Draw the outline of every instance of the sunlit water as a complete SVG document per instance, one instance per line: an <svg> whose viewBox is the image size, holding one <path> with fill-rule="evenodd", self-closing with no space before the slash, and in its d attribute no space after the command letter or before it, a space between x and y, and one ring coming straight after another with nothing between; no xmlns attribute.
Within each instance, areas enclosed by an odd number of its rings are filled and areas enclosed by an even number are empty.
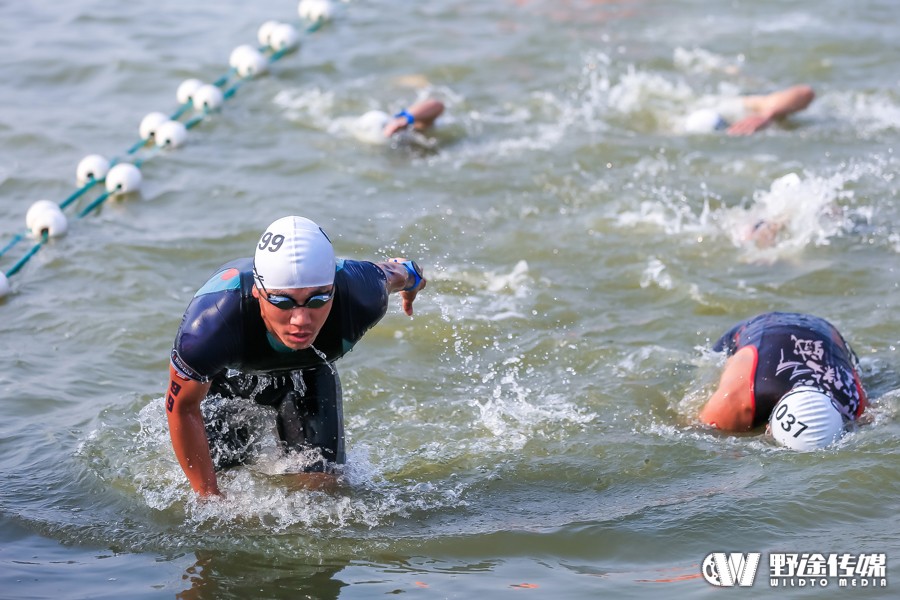
<svg viewBox="0 0 900 600"><path fill-rule="evenodd" d="M74 215L100 193L94 190L71 207L68 236L52 240L10 279L12 293L0 302L3 484L0 488L0 597L368 598L404 591L436 597L696 597L719 593L700 577L700 561L712 551L886 553L891 583L898 572L898 288L900 260L895 151L900 120L893 2L750 3L500 0L494 2L340 3L333 22L301 39L302 49L272 64L270 74L247 82L215 113L190 130L185 147L165 151L141 150L143 188L79 219ZM406 254L422 263L429 280L410 320L393 303L386 318L337 366L344 385L348 467L337 491L308 491L291 479L299 459L278 454L270 412L256 410L262 452L257 462L222 475L225 501L197 503L172 453L162 401L169 350L183 311L195 289L224 261L247 254L268 222L295 212L325 226L341 256L371 260ZM189 76L211 82L227 71L228 54L271 18L302 26L293 3L120 2L0 3L0 141L0 244L23 230L25 211L38 198L59 202L74 191L75 166L87 153L123 157L147 112L175 110L175 88ZM713 388L723 359L709 347L731 323L766 310L805 310L833 321L857 350L873 406L865 423L831 450L804 456L778 449L762 433L726 437L698 426L695 414ZM818 93L809 109L751 138L685 134L684 116L711 98L766 91L802 81ZM366 144L354 133L355 118L371 110L393 112L431 94L448 106L434 131L386 146ZM4 273L34 244L28 239L0 258ZM778 224L763 243L749 235L759 221ZM792 590L791 596L847 595L832 582L830 590ZM754 592L774 594L762 563ZM853 596L894 597L890 588L853 592Z"/></svg>

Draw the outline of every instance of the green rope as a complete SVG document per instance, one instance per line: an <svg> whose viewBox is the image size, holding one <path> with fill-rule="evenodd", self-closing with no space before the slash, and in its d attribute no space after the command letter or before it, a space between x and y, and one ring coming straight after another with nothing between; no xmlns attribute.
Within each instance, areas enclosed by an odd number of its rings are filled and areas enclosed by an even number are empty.
<svg viewBox="0 0 900 600"><path fill-rule="evenodd" d="M0 252L0 258L9 250L13 247L27 235L27 233L17 233L13 238Z"/></svg>
<svg viewBox="0 0 900 600"><path fill-rule="evenodd" d="M77 214L78 218L83 218L92 211L103 203L107 198L113 194L114 190L105 192L99 196L87 206L80 212Z"/></svg>
<svg viewBox="0 0 900 600"><path fill-rule="evenodd" d="M320 29L328 21L323 18L319 18L308 27L304 30L308 33L313 33Z"/></svg>
<svg viewBox="0 0 900 600"><path fill-rule="evenodd" d="M188 100L188 101L181 105L169 118L174 121L179 119L187 110L193 106L192 100Z"/></svg>
<svg viewBox="0 0 900 600"><path fill-rule="evenodd" d="M127 150L127 154L131 155L135 153L143 147L151 138L145 138L147 139L142 139L136 142Z"/></svg>
<svg viewBox="0 0 900 600"><path fill-rule="evenodd" d="M243 84L244 80L242 80L237 82L228 89L223 92L223 98L227 100L233 96L236 92L239 87Z"/></svg>
<svg viewBox="0 0 900 600"><path fill-rule="evenodd" d="M202 121L208 113L205 110L202 114L195 116L188 120L185 124L185 129L190 130L191 129Z"/></svg>
<svg viewBox="0 0 900 600"><path fill-rule="evenodd" d="M232 75L236 73L236 70L233 66L229 71L213 82L213 85L220 88L224 86L228 81Z"/></svg>
<svg viewBox="0 0 900 600"><path fill-rule="evenodd" d="M60 204L60 209L63 210L76 200L87 191L101 180L98 180L92 177L91 177L87 183L77 190L67 198Z"/></svg>
<svg viewBox="0 0 900 600"><path fill-rule="evenodd" d="M8 278L17 273L24 265L49 239L49 233L45 229L42 233L41 240L30 249L6 274ZM65 209L97 184L104 182L106 178L96 179L92 178L60 203L60 210ZM105 191L85 207L77 214L77 218L83 218L92 212L120 189ZM185 122L185 128L190 130L204 120L212 112L204 108L202 112ZM268 60L270 65L296 50L297 45L270 53ZM11 241L0 250L0 258L17 244L28 236L28 232L15 234ZM224 88L237 70L232 66L228 71L213 82L214 87ZM223 92L223 100L231 98L249 77L239 79ZM180 106L169 118L174 121L180 119L194 104L189 100ZM133 155L146 146L150 138L139 140L126 150L127 155ZM328 20L319 19L304 29L305 33L313 33L320 29ZM139 168L160 149L154 148L150 157L134 159L133 164ZM117 165L120 159L114 157L110 162L110 167ZM261 53L272 49L269 47L260 47Z"/></svg>
<svg viewBox="0 0 900 600"><path fill-rule="evenodd" d="M6 277L8 278L17 273L32 256L48 241L49 237L48 231L44 230L41 236L41 240L30 249L10 270L6 272Z"/></svg>

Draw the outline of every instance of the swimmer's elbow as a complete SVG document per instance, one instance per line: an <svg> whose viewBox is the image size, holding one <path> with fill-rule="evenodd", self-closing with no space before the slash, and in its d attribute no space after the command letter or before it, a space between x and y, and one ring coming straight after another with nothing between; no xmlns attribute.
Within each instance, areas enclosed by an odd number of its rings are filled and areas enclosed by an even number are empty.
<svg viewBox="0 0 900 600"><path fill-rule="evenodd" d="M701 412L699 416L700 420L705 424L726 432L744 432L751 430L752 420L752 410L749 414L745 409L733 410L711 410L710 407L705 407Z"/></svg>

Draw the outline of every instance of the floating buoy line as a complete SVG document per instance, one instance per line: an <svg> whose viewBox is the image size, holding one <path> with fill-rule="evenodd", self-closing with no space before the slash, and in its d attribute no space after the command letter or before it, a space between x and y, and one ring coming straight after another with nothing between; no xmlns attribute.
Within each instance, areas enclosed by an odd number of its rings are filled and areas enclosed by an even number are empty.
<svg viewBox="0 0 900 600"><path fill-rule="evenodd" d="M232 97L243 84L267 72L272 64L299 47L301 33L313 33L335 16L335 6L331 0L300 0L297 10L302 26L273 20L264 22L257 31L258 46L245 43L234 48L229 57L229 71L210 84L194 78L183 81L176 90L177 109L170 115L160 112L151 112L142 119L138 129L140 139L127 149L125 158L108 159L98 154L86 155L76 167L76 190L60 203L39 199L29 207L25 219L26 230L16 234L0 250L0 259L25 239L37 240L5 273L0 270L0 299L9 294L11 289L9 281L50 239L66 235L69 225L65 210L92 189L103 185L101 193L74 214L79 220L95 211L108 199L139 191L142 182L141 165L161 151L176 149L185 143L189 131L211 114L219 110L224 102ZM137 153L146 148L145 156L138 158Z"/></svg>

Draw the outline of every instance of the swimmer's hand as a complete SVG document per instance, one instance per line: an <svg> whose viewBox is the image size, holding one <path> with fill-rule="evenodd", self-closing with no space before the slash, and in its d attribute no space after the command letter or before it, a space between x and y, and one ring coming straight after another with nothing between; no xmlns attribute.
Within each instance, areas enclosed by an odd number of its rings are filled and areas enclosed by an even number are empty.
<svg viewBox="0 0 900 600"><path fill-rule="evenodd" d="M404 291L400 293L402 310L409 316L413 316L413 302L419 290L423 289L425 286L425 281L423 277L421 284L417 289L410 291Z"/></svg>
<svg viewBox="0 0 900 600"><path fill-rule="evenodd" d="M224 492L217 489L215 491L197 492L196 501L200 504L205 504L223 502L226 500L226 496Z"/></svg>
<svg viewBox="0 0 900 600"><path fill-rule="evenodd" d="M399 291L401 300L401 307L403 312L409 316L413 316L413 303L419 291L426 287L427 282L423 271L421 274L421 279L416 287L411 290L404 289L409 283L409 273L406 267L399 263L405 262L410 259L399 257L395 257L382 264L383 267L387 266L388 279L390 287L390 291Z"/></svg>
<svg viewBox="0 0 900 600"><path fill-rule="evenodd" d="M743 136L750 135L768 126L774 119L770 116L755 114L747 117L736 122L726 130L727 134L733 136Z"/></svg>
<svg viewBox="0 0 900 600"><path fill-rule="evenodd" d="M217 484L214 483L212 487L206 487L196 491L198 498L205 501L212 500L212 501L225 499L225 494L218 488Z"/></svg>
<svg viewBox="0 0 900 600"><path fill-rule="evenodd" d="M389 138L398 132L405 129L408 125L408 121L406 117L395 117L385 125L382 132L385 138Z"/></svg>

